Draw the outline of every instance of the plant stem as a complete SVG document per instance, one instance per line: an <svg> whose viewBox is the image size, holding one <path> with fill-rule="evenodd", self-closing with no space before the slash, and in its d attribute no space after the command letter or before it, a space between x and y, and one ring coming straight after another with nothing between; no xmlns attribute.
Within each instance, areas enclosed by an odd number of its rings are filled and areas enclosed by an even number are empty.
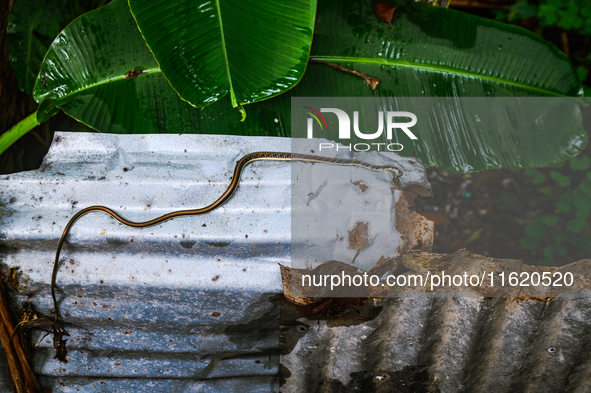
<svg viewBox="0 0 591 393"><path fill-rule="evenodd" d="M325 64L336 69L347 72L354 75L358 76L365 80L366 83L370 86L372 90L375 90L380 81L377 79L361 73L360 72L343 67L336 64L320 60L309 58L309 62Z"/></svg>
<svg viewBox="0 0 591 393"><path fill-rule="evenodd" d="M40 124L37 120L36 112L35 112L24 119L0 136L0 154L1 154L20 138L35 127Z"/></svg>

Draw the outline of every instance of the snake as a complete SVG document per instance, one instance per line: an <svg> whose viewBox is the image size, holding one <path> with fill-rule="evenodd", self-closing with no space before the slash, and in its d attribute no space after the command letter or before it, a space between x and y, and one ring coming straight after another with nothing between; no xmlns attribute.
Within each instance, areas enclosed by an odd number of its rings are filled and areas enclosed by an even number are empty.
<svg viewBox="0 0 591 393"><path fill-rule="evenodd" d="M143 228L153 226L177 217L199 215L208 213L221 206L229 200L238 189L243 169L252 162L265 160L278 161L296 161L337 165L344 166L355 166L377 172L386 171L392 172L395 180L399 178L404 174L400 168L390 165L384 165L380 166L353 159L333 158L306 154L283 152L255 152L243 156L236 164L230 184L222 195L212 203L202 208L174 211L144 222L136 222L128 220L108 207L97 205L87 207L77 212L69 221L63 231L57 248L51 281L51 292L55 314L55 321L60 320L60 314L55 293L60 253L66 238L73 225L83 216L92 212L104 212L123 224L135 228Z"/></svg>

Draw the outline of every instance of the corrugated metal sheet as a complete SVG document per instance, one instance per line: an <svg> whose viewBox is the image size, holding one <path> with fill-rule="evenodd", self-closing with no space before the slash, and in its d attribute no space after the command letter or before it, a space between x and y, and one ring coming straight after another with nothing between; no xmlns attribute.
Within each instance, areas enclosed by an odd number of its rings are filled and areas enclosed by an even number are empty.
<svg viewBox="0 0 591 393"><path fill-rule="evenodd" d="M261 163L246 168L240 190L230 203L206 215L176 219L151 228L131 229L100 213L84 216L72 231L61 258L64 262L58 278L58 296L69 333L67 365L56 360L50 337L43 340L34 352L33 365L41 383L58 392L373 392L591 392L591 297L583 280L576 297L553 293L554 300L483 299L481 294L441 294L397 292L395 298L337 301L311 316L281 297L283 290L278 263L289 266L291 247L290 165ZM0 261L3 270L18 266L18 283L13 294L15 306L25 300L33 302L39 312L49 314L52 308L49 285L56 243L66 222L79 209L96 203L112 207L131 220L145 220L176 209L201 206L215 199L227 186L236 159L247 153L260 150L290 151L290 141L285 139L194 136L125 136L63 133L58 136L41 170L0 177ZM429 226L407 208L408 200L395 195L385 204L397 207L396 226L405 252L419 243L428 249ZM424 274L426 253L412 265L407 259L391 261ZM567 268L588 281L591 260ZM11 391L9 379L2 367L0 391ZM443 259L467 264L470 255L462 253Z"/></svg>
<svg viewBox="0 0 591 393"><path fill-rule="evenodd" d="M293 268L314 268L328 260L342 261L365 271L370 270L381 257L394 258L403 246L405 230L400 232L396 206L404 189L415 188L412 200L418 191L430 196L425 169L418 160L383 151L361 152L350 151L350 146L342 144L340 149L322 149L323 139L293 139L292 151L336 156L340 158L353 158L376 166L401 168L403 174L395 179L390 171L374 172L364 168L332 165L322 165L321 170L311 171L309 164L293 163L292 168L292 181L291 222L292 231L291 262Z"/></svg>
<svg viewBox="0 0 591 393"><path fill-rule="evenodd" d="M282 286L278 263L290 265L291 239L291 164L258 162L245 168L240 188L230 202L206 215L178 218L153 227L136 229L122 225L104 213L92 213L81 218L71 231L61 256L62 264L57 280L60 308L68 333L68 364L55 360L51 337L45 338L34 352L33 366L42 383L57 392L90 391L148 392L163 391L228 391L271 392L279 390L279 321ZM40 170L0 176L0 262L3 269L18 268L14 298L15 306L26 300L32 302L40 313L49 315L53 308L49 288L55 250L65 224L79 209L96 204L110 207L132 221L144 221L174 210L202 207L214 201L227 187L237 159L253 151L291 151L290 139L184 135L138 135L134 136L58 133ZM419 181L426 181L424 170L413 160L402 159L416 167L406 172L403 183L420 173ZM398 194L390 192L388 205L393 206ZM36 332L33 342L42 337ZM9 390L5 380L2 390Z"/></svg>
<svg viewBox="0 0 591 393"><path fill-rule="evenodd" d="M395 297L366 300L362 306L354 302L329 305L322 318L303 317L302 309L286 303L282 310L282 352L281 363L283 392L499 392L577 392L591 392L591 292L589 288L591 259L559 268L574 273L576 282L570 289L549 292L555 299L524 297L483 297L477 289L451 288L445 292L429 292L424 288L395 288L390 295ZM475 255L462 250L452 256L432 254L411 254L400 261L410 274L425 272L427 259L446 260L437 267L451 274L487 263L490 269L497 265L499 271L511 264L517 270L532 271L517 260L497 260ZM514 296L519 296L519 288L514 288Z"/></svg>
<svg viewBox="0 0 591 393"><path fill-rule="evenodd" d="M74 227L62 254L63 263L58 276L58 297L69 337L67 365L55 359L51 336L44 339L34 353L33 366L42 383L57 392L86 391L152 392L161 391L231 391L240 390L262 392L278 391L278 362L279 305L276 298L282 292L277 262L289 263L290 237L290 165L267 165L263 163L246 168L240 189L231 202L207 215L176 219L145 229L128 228L102 213L85 215ZM177 136L128 136L58 133L40 170L0 177L2 209L0 236L4 248L0 257L3 267L18 267L20 275L16 302L32 301L41 313L48 315L52 309L49 284L57 240L70 217L81 208L97 204L112 207L130 220L143 221L174 210L204 206L212 202L226 189L237 159L263 145L279 151L290 151L290 139Z"/></svg>

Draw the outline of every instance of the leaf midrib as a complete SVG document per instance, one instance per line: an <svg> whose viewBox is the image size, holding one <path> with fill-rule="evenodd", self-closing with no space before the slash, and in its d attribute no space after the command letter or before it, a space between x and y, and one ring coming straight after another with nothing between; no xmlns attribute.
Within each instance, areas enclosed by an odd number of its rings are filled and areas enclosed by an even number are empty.
<svg viewBox="0 0 591 393"><path fill-rule="evenodd" d="M350 57L311 56L310 59L336 63L359 63L373 65L384 65L426 70L444 73L450 73L462 75L517 87L523 89L559 97L570 97L563 94L537 87L508 80L471 72L461 69L436 65L415 63L397 60L368 58Z"/></svg>
<svg viewBox="0 0 591 393"><path fill-rule="evenodd" d="M60 100L73 95L105 84L122 80L133 81L126 78L124 74L123 76L119 76L113 77L94 83L90 84L78 89L73 90L67 94L61 96L56 100ZM151 69L142 70L142 74L138 75L136 78L140 77L147 74L159 72L157 73L163 73L159 68L149 68ZM44 100L40 100L39 103Z"/></svg>

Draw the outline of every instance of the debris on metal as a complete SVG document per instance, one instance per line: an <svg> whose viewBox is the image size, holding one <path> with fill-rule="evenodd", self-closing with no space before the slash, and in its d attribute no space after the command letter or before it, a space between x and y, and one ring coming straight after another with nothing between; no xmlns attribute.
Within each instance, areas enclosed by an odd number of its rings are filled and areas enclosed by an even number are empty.
<svg viewBox="0 0 591 393"><path fill-rule="evenodd" d="M497 273L512 270L528 272L572 272L578 282L567 288L547 290L541 287L513 289L509 296L488 297L480 288L457 288L432 292L427 288L392 287L385 297L366 298L362 304L353 304L350 298L332 299L336 309L331 313L327 298L294 297L293 285L285 291L289 305L282 306L282 339L285 344L281 356L282 392L361 392L365 391L412 392L586 392L591 391L591 359L588 354L591 337L591 294L589 278L591 260L584 260L559 268L528 266L517 260L500 260L477 255L461 250L451 256L415 251L401 256L399 262L406 275L444 270L448 274L472 273L484 267ZM284 285L292 283L292 278L284 275ZM284 269L285 273L294 274L293 270Z"/></svg>
<svg viewBox="0 0 591 393"><path fill-rule="evenodd" d="M406 171L387 201L395 209L387 224L392 248L381 254L375 248L363 263L350 264L356 253L372 250L375 230L370 219L352 220L342 227L339 251L349 259L324 258L307 270L338 272L426 276L430 272L445 270L449 274L493 272L569 272L577 278L571 288L511 288L508 292L494 293L476 288L456 288L446 292L424 288L377 288L366 296L326 298L326 293L298 294L290 284L306 271L291 265L292 229L292 176L307 169L279 163L258 163L245 169L239 190L229 203L205 216L178 218L150 228L131 229L102 214L86 215L73 229L64 250L58 281L58 296L69 335L67 364L56 359L52 339L41 332L33 333L32 368L40 384L56 392L95 391L151 392L158 391L198 392L367 392L591 392L591 359L588 355L591 338L590 260L585 260L559 268L530 267L517 260L501 260L475 255L462 250L452 255L431 254L432 225L412 211L413 197L430 193L423 170L418 163L396 158ZM200 207L216 199L227 187L236 160L249 152L264 150L291 151L290 139L186 135L143 135L129 136L58 133L41 170L0 176L0 269L8 277L13 310L20 310L25 301L33 304L37 316L53 318L49 287L56 244L66 222L78 209L95 204L110 206L131 220L141 221L181 208ZM373 194L375 185L386 184L386 177L370 173L362 179L355 175L347 179L347 198ZM333 194L302 188L301 193L316 202ZM9 375L0 371L0 391L11 391Z"/></svg>
<svg viewBox="0 0 591 393"><path fill-rule="evenodd" d="M57 296L67 333L67 364L55 358L53 338L40 331L32 332L32 366L40 384L55 392L88 391L148 392L161 391L278 391L279 339L279 298L282 291L278 263L289 263L290 237L290 165L280 163L258 163L245 168L239 190L226 205L204 216L177 218L152 227L138 229L124 226L102 213L87 214L74 225L63 250L57 282ZM40 317L55 318L49 287L57 242L66 223L79 209L94 205L107 205L134 222L150 219L175 210L206 206L226 190L237 159L248 153L264 148L290 152L290 139L186 135L118 135L58 132L40 170L0 176L0 264L4 275L11 273L13 308L20 311L23 302L31 302ZM0 391L11 391L10 381Z"/></svg>
<svg viewBox="0 0 591 393"><path fill-rule="evenodd" d="M279 264L289 266L292 240L291 210L293 164L258 162L245 168L238 191L227 204L205 215L177 218L149 228L127 228L101 212L85 215L73 226L63 250L57 282L57 296L67 333L67 364L55 358L54 341L39 330L32 333L32 366L40 384L56 392L83 391L230 391L279 392L280 320L282 288ZM0 268L9 277L14 310L20 311L25 302L33 304L38 317L50 321L55 317L49 288L56 246L65 224L78 210L91 205L106 205L133 221L144 221L175 210L206 206L227 189L237 159L254 151L291 151L291 139L192 135L119 135L58 132L40 170L0 176ZM399 183L411 185L416 177L426 179L424 169L413 159L399 158L403 166L411 163ZM380 174L364 173L363 185L371 185ZM362 194L364 186L346 181ZM319 166L306 166L307 173ZM10 390L5 383L0 390Z"/></svg>
<svg viewBox="0 0 591 393"><path fill-rule="evenodd" d="M426 172L418 160L411 157L401 157L396 154L377 151L359 153L347 150L347 146L338 145L338 149L329 149L325 154L331 154L339 158L348 158L370 163L376 166L399 168L403 173L399 178L388 171L375 172L356 167L344 173L342 166L325 165L321 171L311 172L308 164L292 164L292 197L291 204L292 218L291 267L314 269L326 261L335 260L350 264L363 271L369 271L382 257L394 259L405 245L410 248L414 238L409 232L415 232L410 217L402 227L398 222L398 206L403 195L408 192L412 200L417 194L430 195L430 187L427 181ZM310 154L318 151L318 147L326 143L325 139L294 139L291 148L299 153ZM418 234L427 251L433 231L428 229L429 223L425 221ZM399 232L399 227L410 234ZM415 213L404 216L415 216L421 218Z"/></svg>

